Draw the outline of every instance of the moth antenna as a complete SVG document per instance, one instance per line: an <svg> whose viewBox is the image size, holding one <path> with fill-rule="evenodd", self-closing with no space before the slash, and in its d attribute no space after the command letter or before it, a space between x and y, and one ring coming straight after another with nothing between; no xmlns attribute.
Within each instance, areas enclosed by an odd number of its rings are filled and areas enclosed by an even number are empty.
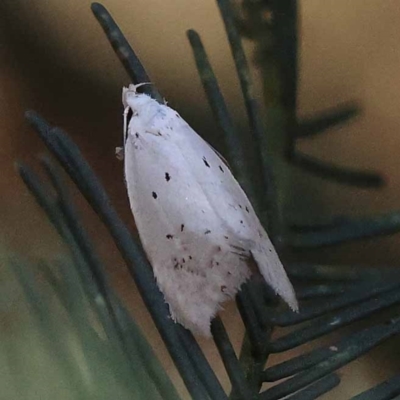
<svg viewBox="0 0 400 400"><path fill-rule="evenodd" d="M143 83L135 84L129 84L129 86L127 87L123 87L122 94L122 102L124 107L127 107L128 105L126 99L127 96L129 92L137 93L137 88L138 88L145 85L150 85L153 83L149 82L141 82Z"/></svg>
<svg viewBox="0 0 400 400"><path fill-rule="evenodd" d="M129 88L126 90L132 91L136 93L137 92L137 88L138 88L145 85L150 85L153 83L151 82L140 82L142 83L134 84L129 84Z"/></svg>

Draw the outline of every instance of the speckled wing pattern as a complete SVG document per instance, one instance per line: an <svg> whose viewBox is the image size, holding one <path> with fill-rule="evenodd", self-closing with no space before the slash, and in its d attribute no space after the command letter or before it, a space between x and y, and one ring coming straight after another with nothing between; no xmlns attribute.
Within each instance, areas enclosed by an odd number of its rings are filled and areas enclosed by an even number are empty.
<svg viewBox="0 0 400 400"><path fill-rule="evenodd" d="M125 146L125 178L131 207L142 243L152 267L159 287L169 305L172 318L193 332L209 336L211 320L221 308L222 303L235 296L240 287L250 276L249 259L253 258L267 283L296 311L297 303L294 292L281 263L265 231L261 225L247 197L225 164L209 145L170 107L158 103L147 95L125 90L125 104L132 109L133 115L130 121Z"/></svg>

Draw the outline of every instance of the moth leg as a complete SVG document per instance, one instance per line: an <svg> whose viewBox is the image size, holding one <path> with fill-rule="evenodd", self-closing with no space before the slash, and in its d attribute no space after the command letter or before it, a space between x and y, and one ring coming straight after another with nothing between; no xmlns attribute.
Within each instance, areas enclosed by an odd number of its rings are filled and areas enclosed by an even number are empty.
<svg viewBox="0 0 400 400"><path fill-rule="evenodd" d="M115 148L115 154L117 159L121 161L124 159L124 148L119 146Z"/></svg>

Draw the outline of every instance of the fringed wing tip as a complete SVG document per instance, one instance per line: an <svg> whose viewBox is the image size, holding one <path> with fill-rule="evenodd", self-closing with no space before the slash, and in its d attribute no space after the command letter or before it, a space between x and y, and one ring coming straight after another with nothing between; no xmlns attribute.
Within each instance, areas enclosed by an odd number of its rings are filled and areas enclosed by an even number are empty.
<svg viewBox="0 0 400 400"><path fill-rule="evenodd" d="M190 331L194 334L208 339L212 337L211 330L211 321L217 316L218 312L222 309L221 305L217 305L213 311L213 312L207 314L199 315L194 311L188 315L187 314L177 313L177 314L172 312L171 307L170 309L171 317L174 322L182 325L186 329Z"/></svg>
<svg viewBox="0 0 400 400"><path fill-rule="evenodd" d="M294 289L290 281L278 256L275 251L271 252L262 250L251 250L251 253L255 261L258 266L259 270L267 284L285 301L294 312L299 312L299 306Z"/></svg>
<svg viewBox="0 0 400 400"><path fill-rule="evenodd" d="M300 312L299 307L299 306L294 290L293 291L293 296L290 300L288 299L284 299L287 303L293 312L298 313Z"/></svg>

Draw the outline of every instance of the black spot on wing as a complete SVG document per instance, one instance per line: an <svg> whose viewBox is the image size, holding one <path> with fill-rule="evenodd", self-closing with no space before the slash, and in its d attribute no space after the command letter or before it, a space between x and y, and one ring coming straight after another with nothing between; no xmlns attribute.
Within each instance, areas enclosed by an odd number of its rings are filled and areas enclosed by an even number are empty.
<svg viewBox="0 0 400 400"><path fill-rule="evenodd" d="M175 271L176 270L180 268L181 269L182 269L182 265L178 263L175 263L174 266Z"/></svg>
<svg viewBox="0 0 400 400"><path fill-rule="evenodd" d="M166 237L168 239L173 239L174 236L171 234L167 234Z"/></svg>
<svg viewBox="0 0 400 400"><path fill-rule="evenodd" d="M181 232L183 232L185 225L183 224L182 223L180 228Z"/></svg>
<svg viewBox="0 0 400 400"><path fill-rule="evenodd" d="M224 170L221 165L219 165L219 169L220 169L223 174L224 172Z"/></svg>
<svg viewBox="0 0 400 400"><path fill-rule="evenodd" d="M165 179L168 183L170 181L171 177L169 173L167 171L165 174Z"/></svg>
<svg viewBox="0 0 400 400"><path fill-rule="evenodd" d="M203 233L206 235L212 232L208 229Z"/></svg>
<svg viewBox="0 0 400 400"><path fill-rule="evenodd" d="M155 199L157 199L158 196L156 192L153 191L152 193L152 197Z"/></svg>
<svg viewBox="0 0 400 400"><path fill-rule="evenodd" d="M206 158L204 157L203 156L203 161L206 167L210 168L210 166Z"/></svg>

